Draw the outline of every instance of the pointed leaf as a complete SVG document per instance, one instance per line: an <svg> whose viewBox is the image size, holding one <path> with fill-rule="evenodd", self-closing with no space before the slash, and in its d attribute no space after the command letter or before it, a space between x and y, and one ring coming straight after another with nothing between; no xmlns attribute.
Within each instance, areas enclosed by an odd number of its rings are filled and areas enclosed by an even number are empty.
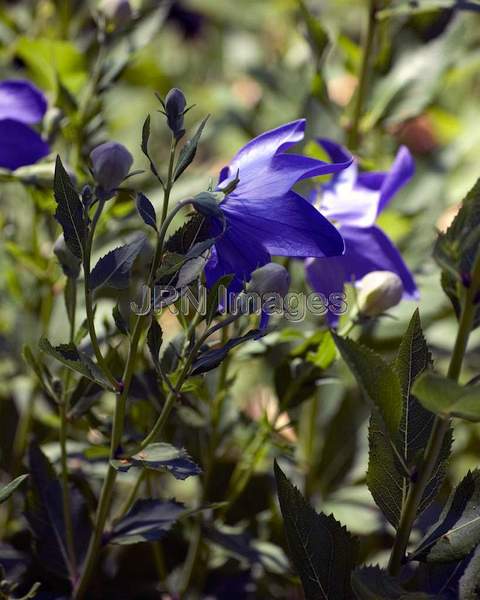
<svg viewBox="0 0 480 600"><path fill-rule="evenodd" d="M168 252L183 255L187 254L192 247L197 243L204 241L211 237L210 234L207 219L201 215L196 215L191 218L174 233L167 241L165 245L165 248Z"/></svg>
<svg viewBox="0 0 480 600"><path fill-rule="evenodd" d="M164 471L168 471L177 479L183 480L191 476L195 476L201 473L200 467L194 462L183 448L178 448L166 443L154 443L149 445L143 450L134 456L124 459L111 461L112 465L118 470L123 472L128 470L132 467L143 467L149 469Z"/></svg>
<svg viewBox="0 0 480 600"><path fill-rule="evenodd" d="M369 463L367 475L367 484L375 501L391 524L397 528L411 482L410 471L416 466L428 443L434 420L434 414L424 409L411 393L414 382L431 364L431 357L421 327L418 311L415 312L403 337L393 366L398 375L402 391L402 416L398 432L393 437L387 434L381 418L377 411L372 412L369 430ZM419 507L419 514L427 508L444 478L446 462L450 452L451 442L451 430L445 438L440 457Z"/></svg>
<svg viewBox="0 0 480 600"><path fill-rule="evenodd" d="M366 396L378 409L390 434L395 435L399 428L402 412L402 394L398 375L391 366L384 362L382 358L370 349L348 338L343 338L333 333L334 340L340 353L354 375L361 389Z"/></svg>
<svg viewBox="0 0 480 600"><path fill-rule="evenodd" d="M153 317L151 323L147 336L147 344L154 363L157 363L159 359L159 353L161 348L163 336L162 328Z"/></svg>
<svg viewBox="0 0 480 600"><path fill-rule="evenodd" d="M356 557L356 542L344 527L334 519L333 515L318 514L306 501L297 489L288 480L275 461L275 474L279 499L291 558L301 579L305 594L306 600L353 599L350 580Z"/></svg>
<svg viewBox="0 0 480 600"><path fill-rule="evenodd" d="M145 224L151 227L156 231L157 230L155 209L149 199L143 194L139 193L136 199L136 207L139 214Z"/></svg>
<svg viewBox="0 0 480 600"><path fill-rule="evenodd" d="M463 574L459 582L459 600L477 600L480 596L480 546L478 546L473 556Z"/></svg>
<svg viewBox="0 0 480 600"><path fill-rule="evenodd" d="M174 181L176 181L191 163L195 156L198 144L204 128L209 117L209 115L204 118L193 137L185 143L180 152L178 160L175 168L174 177Z"/></svg>
<svg viewBox="0 0 480 600"><path fill-rule="evenodd" d="M79 259L83 258L84 246L87 233L87 228L82 205L80 198L73 185L68 174L64 168L59 156L57 156L55 169L54 182L54 194L57 205L55 217L62 227L64 235L65 242L70 251Z"/></svg>
<svg viewBox="0 0 480 600"><path fill-rule="evenodd" d="M185 511L184 505L173 500L166 501L150 499L145 499L141 500L137 500L125 516L115 523L108 539L109 543L122 545L153 541L161 539L171 528L177 520Z"/></svg>
<svg viewBox="0 0 480 600"><path fill-rule="evenodd" d="M146 237L142 235L130 242L109 252L98 261L90 275L89 282L91 289L93 290L103 286L116 289L124 289L128 287L130 271L136 258L146 244Z"/></svg>
<svg viewBox="0 0 480 600"><path fill-rule="evenodd" d="M422 375L415 383L413 390L416 396L425 408L435 413L443 418L457 417L474 422L480 422L480 385L462 386L456 382L439 374L429 372Z"/></svg>
<svg viewBox="0 0 480 600"><path fill-rule="evenodd" d="M11 481L7 485L0 489L0 504L6 501L16 490L29 476L28 474L24 474Z"/></svg>
<svg viewBox="0 0 480 600"><path fill-rule="evenodd" d="M466 475L450 496L436 523L432 526L411 556L412 559L443 563L457 561L466 557L480 542L480 515L479 511L480 499L480 470L474 470Z"/></svg>
<svg viewBox="0 0 480 600"><path fill-rule="evenodd" d="M352 575L352 587L358 600L427 600L436 598L430 595L419 592L408 592L402 587L397 579L392 577L385 571L376 566L366 566L355 570Z"/></svg>
<svg viewBox="0 0 480 600"><path fill-rule="evenodd" d="M120 333L124 335L128 335L129 331L128 330L128 324L121 312L118 304L116 304L112 310L112 315L116 326Z"/></svg>

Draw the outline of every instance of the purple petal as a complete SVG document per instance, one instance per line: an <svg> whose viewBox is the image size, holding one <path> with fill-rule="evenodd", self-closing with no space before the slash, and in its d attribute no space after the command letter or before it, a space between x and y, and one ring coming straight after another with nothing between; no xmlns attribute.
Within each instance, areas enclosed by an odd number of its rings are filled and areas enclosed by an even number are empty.
<svg viewBox="0 0 480 600"><path fill-rule="evenodd" d="M373 225L378 215L378 208L380 197L380 192L356 185L351 189L347 191L348 183L343 183L339 177L340 182L325 186L321 200L321 211L330 219L336 221L343 226L362 227L369 227ZM346 170L349 171L355 166L353 165Z"/></svg>
<svg viewBox="0 0 480 600"><path fill-rule="evenodd" d="M223 235L216 241L214 250L205 270L207 286L211 287L221 276L234 273L235 277L229 289L233 291L239 291L250 278L253 271L269 262L271 258L266 249L251 235L236 227L236 223L230 221L227 214L227 228ZM212 235L218 234L218 224L212 228Z"/></svg>
<svg viewBox="0 0 480 600"><path fill-rule="evenodd" d="M27 124L34 124L41 121L47 109L47 102L43 93L30 82L22 80L5 80L0 83L0 119L12 119Z"/></svg>
<svg viewBox="0 0 480 600"><path fill-rule="evenodd" d="M330 158L332 162L337 163L343 163L352 162L352 155L345 147L338 143L332 140L325 138L317 138L317 143L323 148Z"/></svg>
<svg viewBox="0 0 480 600"><path fill-rule="evenodd" d="M341 227L341 232L345 241L345 254L340 257L317 259L307 263L307 274L313 289L328 296L332 292L342 291L344 282L356 282L370 272L380 270L391 271L397 274L402 280L404 287L404 298L414 300L418 299L418 290L412 275L399 252L386 235L378 227L374 226L369 228Z"/></svg>
<svg viewBox="0 0 480 600"><path fill-rule="evenodd" d="M48 145L37 132L21 122L10 119L4 119L0 121L0 167L13 170L19 167L32 164L49 154L50 150Z"/></svg>
<svg viewBox="0 0 480 600"><path fill-rule="evenodd" d="M253 236L261 242L271 255L298 257L310 257L333 256L342 254L344 249L343 239L337 229L303 198L294 192L290 192L282 197L243 201L239 198L227 197L221 206L230 223L234 223L236 230L240 232L246 237Z"/></svg>
<svg viewBox="0 0 480 600"><path fill-rule="evenodd" d="M300 155L281 153L303 138L305 124L305 120L299 120L268 132L256 138L240 150L227 168L222 169L219 182L223 184L232 179L238 174L239 182L235 190L231 195L246 198L272 197L284 195L299 181L303 179L338 172L350 165L352 161L351 157L343 157L340 162L328 163Z"/></svg>
<svg viewBox="0 0 480 600"><path fill-rule="evenodd" d="M397 154L393 164L386 176L381 188L381 193L378 210L379 213L384 209L390 200L397 192L400 188L407 184L409 180L413 177L415 170L415 164L412 156L410 152L405 146L401 146Z"/></svg>

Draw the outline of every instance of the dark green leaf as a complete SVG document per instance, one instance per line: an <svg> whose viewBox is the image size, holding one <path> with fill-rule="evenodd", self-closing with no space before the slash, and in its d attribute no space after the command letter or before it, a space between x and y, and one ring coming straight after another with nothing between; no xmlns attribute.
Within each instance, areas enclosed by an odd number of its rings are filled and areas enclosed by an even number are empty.
<svg viewBox="0 0 480 600"><path fill-rule="evenodd" d="M59 156L57 156L55 169L54 182L54 194L57 205L55 217L62 227L64 235L65 242L70 251L79 259L83 259L84 246L86 238L87 228L83 211L83 206L79 197L72 183L68 174L64 168Z"/></svg>
<svg viewBox="0 0 480 600"><path fill-rule="evenodd" d="M478 546L475 552L463 574L459 582L459 600L477 600L480 596L480 546Z"/></svg>
<svg viewBox="0 0 480 600"><path fill-rule="evenodd" d="M139 214L145 224L151 227L156 231L157 230L155 209L149 199L143 194L139 193L136 199L136 207Z"/></svg>
<svg viewBox="0 0 480 600"><path fill-rule="evenodd" d="M414 394L425 408L444 418L456 417L475 422L480 422L480 385L462 386L456 382L439 374L429 372L422 375L415 383L413 390Z"/></svg>
<svg viewBox="0 0 480 600"><path fill-rule="evenodd" d="M129 331L128 330L128 324L121 312L118 304L116 304L112 310L112 315L116 326L120 333L125 334L123 335L128 335Z"/></svg>
<svg viewBox="0 0 480 600"><path fill-rule="evenodd" d="M115 523L108 539L109 543L122 545L127 544L133 544L143 542L149 542L161 539L171 528L177 520L185 511L184 505L172 500L166 501L150 499L144 499L142 500L137 500L125 516Z"/></svg>
<svg viewBox="0 0 480 600"><path fill-rule="evenodd" d="M69 368L104 387L110 387L108 383L99 369L87 355L82 352L72 343L59 345L54 347L47 338L44 337L39 340L39 348Z"/></svg>
<svg viewBox="0 0 480 600"><path fill-rule="evenodd" d="M402 394L398 375L392 367L383 361L381 357L370 349L350 339L333 334L334 340L340 353L354 375L365 396L376 406L382 416L389 433L394 436L399 429L402 413Z"/></svg>
<svg viewBox="0 0 480 600"><path fill-rule="evenodd" d="M315 16L311 14L303 0L300 0L300 8L307 30L308 37L316 58L317 62L320 62L329 44L329 37L327 32L319 20Z"/></svg>
<svg viewBox="0 0 480 600"><path fill-rule="evenodd" d="M397 579L392 577L385 571L376 566L367 566L355 570L352 575L352 588L358 600L427 600L437 598L434 596L417 592L408 592L402 587Z"/></svg>
<svg viewBox="0 0 480 600"><path fill-rule="evenodd" d="M162 329L156 320L153 317L151 323L147 336L147 344L154 363L157 363L159 359L159 354L161 347L162 343L163 335Z"/></svg>
<svg viewBox="0 0 480 600"><path fill-rule="evenodd" d="M446 293L450 298L458 316L460 304L460 291L463 285L468 282L471 277L475 259L478 251L480 239L480 178L464 199L461 208L453 222L445 233L440 233L437 240L434 251L434 257L442 269L442 284ZM480 325L480 308L476 309L474 327Z"/></svg>
<svg viewBox="0 0 480 600"><path fill-rule="evenodd" d="M210 238L207 220L201 215L196 215L191 218L170 237L165 244L165 248L168 252L183 255L187 254L189 251L196 243L204 241Z"/></svg>
<svg viewBox="0 0 480 600"><path fill-rule="evenodd" d="M398 431L393 437L387 434L381 418L377 411L372 412L369 430L369 463L367 475L367 484L375 501L391 524L397 528L411 482L410 472L416 466L428 443L435 416L422 407L412 395L412 387L417 377L431 365L431 357L422 332L418 311L415 312L403 337L393 366L398 375L402 391L402 416ZM440 457L419 508L419 514L428 506L444 478L446 461L450 452L451 440L451 431L445 439Z"/></svg>
<svg viewBox="0 0 480 600"><path fill-rule="evenodd" d="M198 465L194 462L183 448L178 448L166 443L154 443L149 445L143 450L134 456L124 459L111 461L113 466L120 471L127 471L132 467L143 467L149 469L164 471L168 471L177 479L183 480L191 476L200 474L201 470Z"/></svg>
<svg viewBox="0 0 480 600"><path fill-rule="evenodd" d="M5 502L15 491L29 476L28 474L24 474L11 481L7 485L0 489L0 503Z"/></svg>
<svg viewBox="0 0 480 600"><path fill-rule="evenodd" d="M474 470L466 475L450 496L436 523L432 526L411 556L413 559L441 563L457 561L466 557L480 542L480 516L479 512L480 498L480 470Z"/></svg>
<svg viewBox="0 0 480 600"><path fill-rule="evenodd" d="M125 289L129 284L129 279L130 271L136 258L146 244L146 237L142 235L131 242L115 249L109 252L98 261L90 275L89 283L92 290L105 286L110 288L119 289Z"/></svg>
<svg viewBox="0 0 480 600"><path fill-rule="evenodd" d="M356 542L344 527L337 522L332 515L318 514L305 500L296 487L290 483L275 461L275 474L279 499L291 558L302 582L306 600L321 600L340 599L347 600L353 597L350 580L357 553Z"/></svg>
<svg viewBox="0 0 480 600"><path fill-rule="evenodd" d="M194 159L199 141L206 123L209 117L209 114L201 123L191 140L187 141L180 151L179 157L175 168L174 177L174 181L177 180Z"/></svg>
<svg viewBox="0 0 480 600"><path fill-rule="evenodd" d="M210 371L219 366L226 357L230 350L239 345L247 341L259 339L265 333L259 330L252 330L244 335L230 340L222 347L206 351L200 354L193 363L192 367L191 376L196 375Z"/></svg>
<svg viewBox="0 0 480 600"><path fill-rule="evenodd" d="M142 135L141 148L144 155L149 156L148 145L149 140L150 136L151 126L150 128L151 120L151 116L147 115L142 128Z"/></svg>

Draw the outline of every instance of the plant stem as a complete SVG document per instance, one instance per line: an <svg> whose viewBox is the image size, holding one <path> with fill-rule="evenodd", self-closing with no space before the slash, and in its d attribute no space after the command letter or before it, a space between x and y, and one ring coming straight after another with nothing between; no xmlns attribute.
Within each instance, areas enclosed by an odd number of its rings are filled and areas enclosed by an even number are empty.
<svg viewBox="0 0 480 600"><path fill-rule="evenodd" d="M348 148L352 151L356 151L359 143L360 125L366 94L369 76L372 49L375 36L376 24L377 0L369 0L369 7L367 28L363 48L361 68L359 76L358 87L355 94L353 113L347 141Z"/></svg>
<svg viewBox="0 0 480 600"><path fill-rule="evenodd" d="M91 255L94 233L101 214L103 210L104 204L104 200L99 200L97 208L92 221L84 253L83 261L84 277L84 287L87 324L92 347L99 366L107 378L113 389L119 391L120 385L113 376L102 354L96 333L94 319L93 298L92 291L89 284Z"/></svg>
<svg viewBox="0 0 480 600"><path fill-rule="evenodd" d="M401 515L400 522L388 566L389 573L394 576L399 574L419 507L427 486L438 462L445 436L450 428L450 421L436 416L434 422L427 447L425 451L423 462L419 469L418 478L410 487L404 507ZM448 371L448 377L454 380L458 380L470 333L473 326L476 310L475 299L480 283L480 260L476 259L477 264L474 272L473 283L465 295L460 318L458 331Z"/></svg>
<svg viewBox="0 0 480 600"><path fill-rule="evenodd" d="M84 598L97 561L105 525L110 509L117 472L109 461L107 472L100 496L95 523L95 527L89 543L83 571L73 597L77 600ZM114 379L116 389L122 388L115 405L110 451L110 458L114 459L121 448L121 441L123 434L127 398L134 370L140 338L145 320L145 316L138 316L133 331L121 387ZM172 178L176 144L172 138L167 182L165 187L162 226L158 236L155 254L149 274L147 283L149 287L153 285L156 273L163 251L163 244L168 225L173 217L167 214L169 197L173 183ZM95 214L87 243L84 264L86 301L91 299L88 292L88 277L90 270L90 256L94 231L103 208L100 200L99 205ZM96 337L93 321L93 310L90 303L90 319L87 307L87 317L90 335L94 349ZM98 351L97 360L99 356L103 359L97 341L96 346ZM86 302L88 308L90 302Z"/></svg>

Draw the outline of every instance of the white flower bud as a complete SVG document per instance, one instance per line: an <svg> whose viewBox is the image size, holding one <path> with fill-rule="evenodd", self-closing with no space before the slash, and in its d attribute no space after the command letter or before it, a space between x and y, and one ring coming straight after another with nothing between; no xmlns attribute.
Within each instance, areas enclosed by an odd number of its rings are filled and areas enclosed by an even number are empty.
<svg viewBox="0 0 480 600"><path fill-rule="evenodd" d="M290 282L290 277L288 271L282 266L276 263L269 263L253 272L251 278L250 283L248 287L248 291L257 293L261 296L267 294L276 293L283 297L288 293Z"/></svg>
<svg viewBox="0 0 480 600"><path fill-rule="evenodd" d="M373 271L365 276L359 283L358 306L361 314L372 317L380 315L400 302L404 291L403 284L399 276L392 272L386 271Z"/></svg>

